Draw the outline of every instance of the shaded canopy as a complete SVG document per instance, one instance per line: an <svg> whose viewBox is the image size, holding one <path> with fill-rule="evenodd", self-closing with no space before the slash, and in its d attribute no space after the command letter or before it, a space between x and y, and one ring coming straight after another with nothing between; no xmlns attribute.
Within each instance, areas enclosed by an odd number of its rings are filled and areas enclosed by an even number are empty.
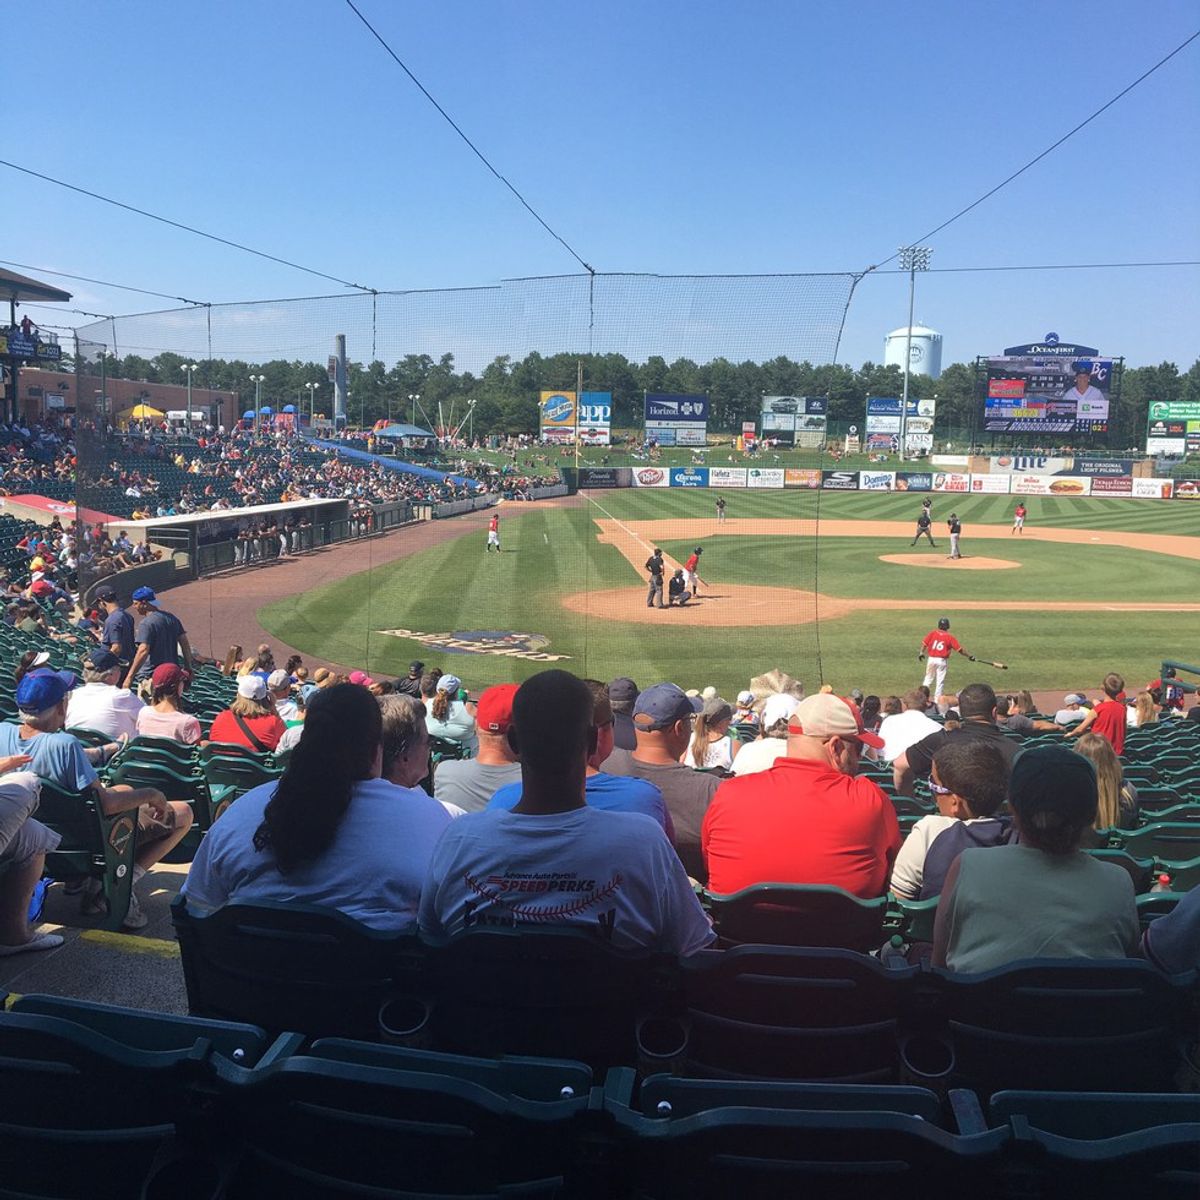
<svg viewBox="0 0 1200 1200"><path fill-rule="evenodd" d="M409 424L394 423L375 430L374 435L381 438L431 438L435 436L431 431Z"/></svg>

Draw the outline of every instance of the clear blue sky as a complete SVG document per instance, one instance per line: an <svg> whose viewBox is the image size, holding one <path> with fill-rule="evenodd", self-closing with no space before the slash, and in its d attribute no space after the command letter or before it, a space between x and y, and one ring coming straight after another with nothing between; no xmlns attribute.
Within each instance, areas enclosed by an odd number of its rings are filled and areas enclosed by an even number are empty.
<svg viewBox="0 0 1200 1200"><path fill-rule="evenodd" d="M593 6L543 0L361 0L360 7L445 108L556 229L598 270L679 273L861 270L930 229L1041 150L1200 26L1195 0L1165 0L1149 9L1111 0L994 4L944 0L913 6L748 0L614 0ZM8 106L0 156L324 271L381 289L481 285L519 276L569 274L580 268L487 172L340 0L48 0L36 10L37 38L5 59ZM1063 147L932 241L935 267L1200 259L1200 40ZM1055 332L1142 365L1172 358L1184 369L1200 354L1200 267L1167 270L925 275L919 280L917 318L944 332L947 363ZM338 288L1 168L2 258L211 301L326 294ZM891 273L866 279L851 304L840 361L882 360L884 334L906 320L907 280ZM162 307L163 303L69 280L78 308L121 314ZM305 330L318 358L328 350L327 330ZM76 325L86 319L36 310L34 318Z"/></svg>

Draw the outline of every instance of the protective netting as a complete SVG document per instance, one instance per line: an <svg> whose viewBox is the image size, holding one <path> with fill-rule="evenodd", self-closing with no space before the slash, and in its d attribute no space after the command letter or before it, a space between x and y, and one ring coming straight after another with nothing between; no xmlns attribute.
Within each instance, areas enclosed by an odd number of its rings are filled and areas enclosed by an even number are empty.
<svg viewBox="0 0 1200 1200"><path fill-rule="evenodd" d="M112 318L79 329L76 370L93 382L79 388L77 500L81 518L125 497L119 463L141 463L145 476L171 473L180 446L149 448L167 456L161 472L142 463L148 448L129 438L155 428L155 418L120 428L105 382L109 374L180 385L179 362L195 363L191 378L207 397L219 389L236 394L237 417L262 405L332 412L333 398L325 373L336 335L346 335L350 390L346 402L347 425L367 429L381 417L439 425L449 406L536 435L538 387L573 388L612 393L614 433L622 439L577 458L574 447L516 450L510 464L514 473L566 473L571 484L605 483L574 468L630 469L616 481L636 488L587 487L578 496L502 508L502 554L494 564L485 548L485 513L365 538L352 563L328 580L316 560L337 547L314 547L313 567L278 573L274 589L249 584L238 545L223 552L161 527L164 541L151 538L192 575L206 565L231 572L184 585L178 601L191 616L193 648L223 659L230 642L252 643L261 632L313 659L386 676L402 673L414 657L451 668L473 687L522 677L546 664L546 655L595 677L675 678L685 686L715 685L728 695L778 666L807 682L819 679L820 434L782 456L767 446L748 458L736 439L764 396L803 391L820 367L834 362L856 278L852 274L676 277L584 275L510 280L485 288L384 292L186 308ZM644 446L643 392L711 395L707 445L668 449ZM645 561L655 546L665 550L667 585L676 567L702 547L697 598L681 613L652 609ZM277 483L295 456L245 433L242 450L248 460L270 464ZM330 538L371 532L348 512ZM430 596L429 579L444 579L440 595ZM449 469L461 451L446 451L441 461ZM169 482L146 500L151 513Z"/></svg>

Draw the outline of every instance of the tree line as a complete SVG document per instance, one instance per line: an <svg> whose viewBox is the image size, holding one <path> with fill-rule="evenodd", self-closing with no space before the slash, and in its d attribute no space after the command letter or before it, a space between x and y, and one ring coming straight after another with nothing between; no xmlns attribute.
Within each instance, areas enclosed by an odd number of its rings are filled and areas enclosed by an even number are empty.
<svg viewBox="0 0 1200 1200"><path fill-rule="evenodd" d="M530 354L521 359L499 355L478 374L456 370L453 356L406 355L390 367L381 361L348 363L348 419L369 426L383 417L423 425L438 421L439 403L444 418L457 424L474 402L472 429L478 435L537 431L539 392L575 389L581 366L584 390L612 392L614 428L639 428L642 422L644 392L705 393L710 397L710 431L739 433L742 423L758 419L762 395L827 396L832 423L862 422L868 396L900 396L903 384L901 368L868 362L856 369L844 364L816 365L779 356L768 361L734 363L721 357L702 364L683 357L670 362L658 355L638 364L619 354ZM278 410L288 403L308 412L310 393L303 385L316 382L315 412L332 416L332 388L323 363L277 360L259 364L238 360L202 360L164 352L150 359L131 354L108 363L109 376L154 383L181 384L183 363L196 361L195 386L239 393L243 411L253 407L255 391L250 374L265 376L261 400ZM1184 373L1173 363L1124 369L1114 383L1121 395L1112 412L1112 444L1124 447L1142 443L1150 401L1200 401L1200 363L1199 359ZM975 363L955 363L945 368L937 381L923 375L910 376L910 397L937 398L937 429L973 428L981 401Z"/></svg>

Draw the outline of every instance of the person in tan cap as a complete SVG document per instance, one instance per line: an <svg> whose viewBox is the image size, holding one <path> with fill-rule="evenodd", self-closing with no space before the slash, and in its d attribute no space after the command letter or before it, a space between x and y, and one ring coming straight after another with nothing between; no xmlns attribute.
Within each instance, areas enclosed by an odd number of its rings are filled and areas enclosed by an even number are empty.
<svg viewBox="0 0 1200 1200"><path fill-rule="evenodd" d="M865 899L883 894L900 844L899 827L891 801L873 781L856 778L863 747L882 748L882 738L864 729L858 708L849 700L823 693L802 700L788 722L787 754L769 769L729 780L720 784L702 823L702 847L708 869L710 890L724 895L760 883L820 884L839 887Z"/></svg>

